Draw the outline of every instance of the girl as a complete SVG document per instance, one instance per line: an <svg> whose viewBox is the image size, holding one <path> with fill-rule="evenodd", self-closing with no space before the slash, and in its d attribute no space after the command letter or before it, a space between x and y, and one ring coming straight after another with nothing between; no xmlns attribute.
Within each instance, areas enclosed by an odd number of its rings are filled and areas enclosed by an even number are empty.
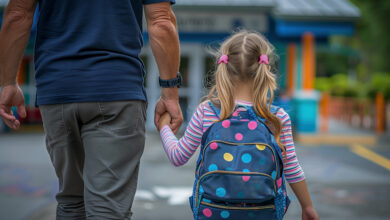
<svg viewBox="0 0 390 220"><path fill-rule="evenodd" d="M169 114L164 114L160 120L158 126L163 143L164 149L169 159L174 166L182 166L188 161L197 149L201 142L203 134L216 122L220 122L231 117L237 116L251 108L259 116L265 119L266 123L272 132L276 141L277 145L283 152L283 172L285 177L298 199L302 209L302 219L315 220L319 219L318 215L313 207L307 188L303 171L298 162L292 137L291 121L288 115L281 107L272 113L270 106L273 100L273 94L277 86L275 76L271 71L271 66L273 54L273 46L260 34L243 31L233 35L223 43L220 49L218 59L218 65L215 74L215 83L210 92L207 101L201 103L194 114L182 138L178 141L169 126L170 120ZM224 218L229 216L229 212L221 212L221 216ZM211 210L206 210L205 215L211 216ZM248 177L243 176L243 179L247 181ZM216 112L214 108L218 108L220 112ZM245 134L244 130L241 134ZM255 127L258 125L251 125Z"/></svg>

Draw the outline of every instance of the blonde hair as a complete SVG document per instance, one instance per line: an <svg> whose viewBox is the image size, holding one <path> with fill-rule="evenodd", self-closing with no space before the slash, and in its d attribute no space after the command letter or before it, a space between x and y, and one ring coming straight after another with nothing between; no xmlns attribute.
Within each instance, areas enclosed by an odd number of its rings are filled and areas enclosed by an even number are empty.
<svg viewBox="0 0 390 220"><path fill-rule="evenodd" d="M223 63L218 64L215 74L215 84L210 91L208 97L213 103L221 109L220 120L223 120L231 116L235 107L235 91L237 84L234 82L252 83L252 89L253 93L252 98L253 106L256 114L265 118L268 126L272 130L277 143L285 153L285 147L280 141L280 136L282 127L282 123L278 117L271 113L270 107L274 97L274 92L277 88L276 77L271 71L268 65L264 63L259 64L259 57L264 54L269 57L269 65L273 64L274 60L274 47L267 41L265 37L258 33L254 32L241 31L228 38L221 46L218 54L217 59L223 54L228 55L228 63Z"/></svg>

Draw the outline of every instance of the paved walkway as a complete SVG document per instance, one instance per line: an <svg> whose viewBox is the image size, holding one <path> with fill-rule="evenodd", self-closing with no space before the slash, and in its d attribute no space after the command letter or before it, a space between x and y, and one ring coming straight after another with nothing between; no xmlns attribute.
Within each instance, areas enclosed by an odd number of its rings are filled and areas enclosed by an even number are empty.
<svg viewBox="0 0 390 220"><path fill-rule="evenodd" d="M379 164L370 161L354 153L350 146L336 147L321 145L314 147L297 144L298 156L306 175L314 204L318 211L322 220L341 220L345 219L368 220L386 220L390 214L388 207L390 200L390 171ZM57 189L57 181L44 145L44 137L40 132L33 134L6 134L0 135L0 220L11 220L29 219L34 220L53 220L55 215L55 203L54 196ZM139 185L133 209L135 220L184 220L191 219L191 214L187 200L192 188L195 161L193 158L186 166L179 168L174 168L168 161L161 146L158 134L148 132L145 152L142 161ZM297 198L290 192L292 203L285 219L290 220L300 219L300 210ZM390 147L387 141L387 146L377 147L361 146L381 155L386 159L390 159Z"/></svg>

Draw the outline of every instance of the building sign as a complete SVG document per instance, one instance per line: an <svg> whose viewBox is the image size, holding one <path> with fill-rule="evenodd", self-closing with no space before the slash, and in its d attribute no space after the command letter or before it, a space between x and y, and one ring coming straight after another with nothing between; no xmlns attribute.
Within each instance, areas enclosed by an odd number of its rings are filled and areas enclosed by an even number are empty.
<svg viewBox="0 0 390 220"><path fill-rule="evenodd" d="M193 33L199 32L206 33L228 33L238 28L245 28L245 29L258 31L263 33L268 32L268 18L266 14L262 13L246 13L244 12L240 13L236 12L232 13L226 12L210 13L212 12L186 11L182 11L176 10L175 13L177 20L178 28L180 32L189 32Z"/></svg>

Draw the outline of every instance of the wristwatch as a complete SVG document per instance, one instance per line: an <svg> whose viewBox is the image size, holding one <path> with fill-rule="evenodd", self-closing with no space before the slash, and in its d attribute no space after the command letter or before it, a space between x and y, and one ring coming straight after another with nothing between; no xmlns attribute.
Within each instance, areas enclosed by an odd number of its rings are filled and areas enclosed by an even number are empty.
<svg viewBox="0 0 390 220"><path fill-rule="evenodd" d="M179 71L177 77L172 79L166 80L164 80L159 77L159 83L160 87L167 88L171 88L175 87L180 88L180 87L182 84L182 77Z"/></svg>

